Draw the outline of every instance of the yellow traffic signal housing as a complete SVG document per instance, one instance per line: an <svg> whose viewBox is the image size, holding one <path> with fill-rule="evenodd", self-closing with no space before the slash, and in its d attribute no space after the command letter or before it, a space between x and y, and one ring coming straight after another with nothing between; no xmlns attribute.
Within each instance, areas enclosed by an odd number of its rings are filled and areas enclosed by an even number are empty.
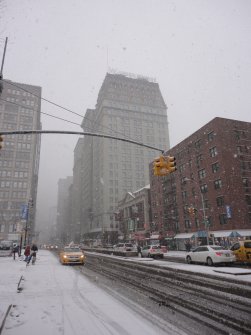
<svg viewBox="0 0 251 335"><path fill-rule="evenodd" d="M2 149L3 145L2 146L3 138L3 137L0 133L0 149Z"/></svg>
<svg viewBox="0 0 251 335"><path fill-rule="evenodd" d="M189 207L188 210L189 213L193 215L195 215L195 208L191 207Z"/></svg>
<svg viewBox="0 0 251 335"><path fill-rule="evenodd" d="M159 156L161 157L155 158L153 166L153 172L155 176L160 176L161 174L160 175L160 171L164 166L164 156Z"/></svg>
<svg viewBox="0 0 251 335"><path fill-rule="evenodd" d="M176 158L172 156L168 156L167 159L167 168L169 173L175 172L177 170L176 165Z"/></svg>
<svg viewBox="0 0 251 335"><path fill-rule="evenodd" d="M154 175L160 176L164 176L177 170L176 168L176 164L175 157L171 156L163 156L163 155L155 159L154 164Z"/></svg>

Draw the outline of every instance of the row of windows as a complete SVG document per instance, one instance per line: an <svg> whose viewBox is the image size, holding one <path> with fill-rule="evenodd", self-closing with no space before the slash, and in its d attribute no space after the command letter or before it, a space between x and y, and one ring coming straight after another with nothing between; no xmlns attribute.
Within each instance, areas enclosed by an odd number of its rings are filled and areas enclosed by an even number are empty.
<svg viewBox="0 0 251 335"><path fill-rule="evenodd" d="M224 213L219 215L219 222L222 226L223 225L228 223L227 215ZM201 227L204 227L204 222L200 222L198 218L195 218L194 223L196 228L199 228L201 224ZM192 224L191 220L187 219L184 221L185 227L186 228L192 228ZM208 217L207 219L210 227L213 227L213 221L211 217Z"/></svg>
<svg viewBox="0 0 251 335"><path fill-rule="evenodd" d="M13 175L12 172L13 171L5 170L0 170L0 176L3 177L12 177L12 174L14 178L27 178L28 176L28 172L26 171L14 171Z"/></svg>
<svg viewBox="0 0 251 335"><path fill-rule="evenodd" d="M216 162L211 165L212 171L214 173L218 172L220 168L219 162ZM202 163L202 156L201 154L196 157L196 164L199 169ZM201 169L198 173L200 179L204 178L206 175L205 169ZM184 163L179 166L179 170L181 173L185 171L187 164L187 163ZM192 166L192 162L190 159L188 163L188 164L190 168Z"/></svg>
<svg viewBox="0 0 251 335"><path fill-rule="evenodd" d="M4 225L6 224L0 224L0 232L3 233L5 232L5 226L7 227L8 233L12 233L16 231L16 224L10 224ZM17 218L21 215L19 214L15 216L17 217L15 218Z"/></svg>
<svg viewBox="0 0 251 335"><path fill-rule="evenodd" d="M1 191L0 189L0 199L8 199L10 194L12 195L12 198L19 199L26 199L27 195L27 192L25 191L13 191L11 194L10 192L5 190L6 191Z"/></svg>
<svg viewBox="0 0 251 335"><path fill-rule="evenodd" d="M26 104L28 106L34 106L35 102L34 100L25 99L21 99L13 97L7 97L6 100L12 102L16 103L21 102L19 103Z"/></svg>
<svg viewBox="0 0 251 335"><path fill-rule="evenodd" d="M35 97L32 93L24 91L20 91L15 89L12 89L8 88L7 91L9 94L19 95L31 97Z"/></svg>
<svg viewBox="0 0 251 335"><path fill-rule="evenodd" d="M239 140L240 139L246 139L248 136L248 132L241 130L235 130L234 133L235 138ZM182 150L178 153L176 155L179 159L185 156L187 152L189 155L191 147L192 146L188 146L187 148ZM244 153L248 153L248 148L246 145L242 145L237 147L237 153L239 154ZM199 151L202 146L203 142L202 139L200 139L194 142L194 147ZM215 134L213 130L212 132L208 133L207 138L208 142L210 142L214 140ZM214 148L210 148L209 151L211 157L215 157L217 155L217 151L216 147L212 147Z"/></svg>
<svg viewBox="0 0 251 335"><path fill-rule="evenodd" d="M1 130L16 130L17 126L15 123L4 123L1 128L3 129ZM18 130L31 130L31 125L23 124L19 124L18 126Z"/></svg>
<svg viewBox="0 0 251 335"><path fill-rule="evenodd" d="M0 181L0 188L22 188L26 189L28 186L27 182L21 181L15 182L17 181Z"/></svg>
<svg viewBox="0 0 251 335"><path fill-rule="evenodd" d="M9 148L13 149L17 148L18 149L30 150L31 148L31 144L29 143L18 142L17 144L14 142L6 142L5 140L4 145L5 147L11 149Z"/></svg>
<svg viewBox="0 0 251 335"><path fill-rule="evenodd" d="M4 150L1 152L0 163L0 168L1 166L8 167L12 167L14 154L14 151L10 151ZM23 159L28 160L30 159L30 152L16 152L16 159L21 160ZM5 160L8 159L10 160ZM27 163L28 165L28 162Z"/></svg>
<svg viewBox="0 0 251 335"><path fill-rule="evenodd" d="M22 169L28 169L29 167L29 162L23 161L16 161L15 164L15 168ZM0 158L0 167L12 168L13 167L13 163L15 163L11 160L1 160Z"/></svg>

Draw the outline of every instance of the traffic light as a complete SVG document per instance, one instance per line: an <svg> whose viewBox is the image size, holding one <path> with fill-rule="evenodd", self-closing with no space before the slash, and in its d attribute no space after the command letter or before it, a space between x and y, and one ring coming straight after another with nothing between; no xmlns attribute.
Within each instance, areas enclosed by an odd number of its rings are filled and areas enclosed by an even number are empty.
<svg viewBox="0 0 251 335"><path fill-rule="evenodd" d="M160 176L164 176L177 170L176 166L176 162L175 157L171 156L163 156L163 155L155 159L154 164L154 175Z"/></svg>
<svg viewBox="0 0 251 335"><path fill-rule="evenodd" d="M195 215L195 208L191 207L189 207L188 210L189 214L194 215Z"/></svg>
<svg viewBox="0 0 251 335"><path fill-rule="evenodd" d="M3 145L2 146L3 138L3 137L0 133L0 149L2 149Z"/></svg>
<svg viewBox="0 0 251 335"><path fill-rule="evenodd" d="M167 159L167 166L166 166L168 170L168 173L171 173L176 171L177 170L176 165L176 158L172 156L168 156Z"/></svg>
<svg viewBox="0 0 251 335"><path fill-rule="evenodd" d="M164 156L161 156L157 158L154 161L154 175L159 176L163 175L162 174L162 169L164 168L166 161L165 163Z"/></svg>

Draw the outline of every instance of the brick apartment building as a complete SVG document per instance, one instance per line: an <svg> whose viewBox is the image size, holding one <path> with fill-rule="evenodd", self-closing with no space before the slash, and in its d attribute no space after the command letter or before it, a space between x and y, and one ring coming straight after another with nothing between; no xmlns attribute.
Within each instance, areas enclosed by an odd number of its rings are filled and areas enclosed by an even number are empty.
<svg viewBox="0 0 251 335"><path fill-rule="evenodd" d="M177 171L168 176L158 177L153 175L152 163L150 166L150 179L151 191L152 227L165 236L174 236L181 232L185 236L191 236L193 232L197 232L197 237L202 232L207 230L211 232L219 231L244 230L249 237L251 233L251 123L217 117L164 154L176 157Z"/></svg>

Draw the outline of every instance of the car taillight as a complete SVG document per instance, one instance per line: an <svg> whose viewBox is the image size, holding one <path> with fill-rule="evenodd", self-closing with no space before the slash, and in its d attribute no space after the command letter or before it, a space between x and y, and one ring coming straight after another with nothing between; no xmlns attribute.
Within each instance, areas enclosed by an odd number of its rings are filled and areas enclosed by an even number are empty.
<svg viewBox="0 0 251 335"><path fill-rule="evenodd" d="M214 253L218 256L222 256L224 254L221 252L216 252Z"/></svg>

